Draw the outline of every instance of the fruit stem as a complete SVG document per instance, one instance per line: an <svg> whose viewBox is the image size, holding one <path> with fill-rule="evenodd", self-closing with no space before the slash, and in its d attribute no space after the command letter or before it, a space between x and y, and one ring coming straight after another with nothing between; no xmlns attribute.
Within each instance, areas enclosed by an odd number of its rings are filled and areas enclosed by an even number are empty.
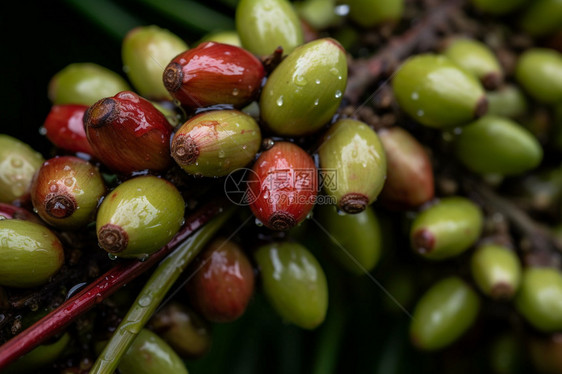
<svg viewBox="0 0 562 374"><path fill-rule="evenodd" d="M187 266L204 247L217 231L228 219L234 211L234 206L227 209L204 226L181 244L160 263L143 288L135 301L98 358L90 370L90 374L112 374L117 368L121 358L145 324L160 305L169 290Z"/></svg>
<svg viewBox="0 0 562 374"><path fill-rule="evenodd" d="M431 8L430 12L414 26L410 28L403 34L390 39L386 46L367 59L355 59L351 68L347 83L345 96L351 105L357 105L365 91L385 75L390 75L398 66L400 61L411 55L431 48L441 39L437 37L436 31L454 19L452 13L458 12L465 1L459 0L449 0Z"/></svg>
<svg viewBox="0 0 562 374"><path fill-rule="evenodd" d="M165 246L157 252L151 255L146 261L142 262L135 260L124 261L119 263L86 287L36 323L13 338L0 347L0 371L9 364L53 336L62 331L78 317L108 297L124 285L129 283L154 265L202 226L222 210L223 204L215 202L203 207L188 218L179 233Z"/></svg>

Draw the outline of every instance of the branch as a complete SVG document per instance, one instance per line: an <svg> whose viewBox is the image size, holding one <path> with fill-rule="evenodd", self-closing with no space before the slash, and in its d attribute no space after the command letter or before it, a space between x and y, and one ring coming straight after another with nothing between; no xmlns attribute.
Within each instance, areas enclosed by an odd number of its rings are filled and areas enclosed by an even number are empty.
<svg viewBox="0 0 562 374"><path fill-rule="evenodd" d="M152 255L144 262L133 260L124 261L119 263L95 281L43 318L0 347L0 371L13 361L63 330L78 317L108 297L124 285L130 282L146 271L163 258L194 232L222 210L223 203L212 203L205 206L189 217L180 232L164 247Z"/></svg>

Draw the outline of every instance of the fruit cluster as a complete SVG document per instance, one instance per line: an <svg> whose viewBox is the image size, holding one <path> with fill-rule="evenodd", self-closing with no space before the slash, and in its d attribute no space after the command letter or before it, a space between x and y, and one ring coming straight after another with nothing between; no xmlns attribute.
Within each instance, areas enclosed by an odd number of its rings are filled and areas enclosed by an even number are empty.
<svg viewBox="0 0 562 374"><path fill-rule="evenodd" d="M0 133L0 254L0 329L20 333L22 322L15 309L31 308L24 327L42 328L42 318L59 318L69 325L70 304L97 303L103 322L92 316L78 333L60 328L40 338L57 337L56 341L36 347L26 340L26 356L11 364L9 334L1 333L0 369L7 365L7 372L34 371L58 361L62 372L187 373L183 360L208 354L211 343L210 325L238 321L259 292L282 321L305 330L317 330L345 298L341 289L362 277L380 286L408 323L410 343L417 351L440 352L470 340L487 313L499 313L514 320L508 329L507 365L516 362L520 340L513 325L521 328L537 371L561 373L559 334L562 330L562 274L556 225L562 217L562 179L557 161L562 151L562 7L559 0L524 1L476 0L442 5L496 20L516 14L520 23L493 35L518 41L489 39L459 22L461 29L420 48L411 33L393 39L414 6L405 1L346 0L342 6L327 0L308 0L297 5L285 0L239 0L236 9L236 31L209 35L191 48L176 34L155 25L134 28L122 41L122 60L127 79L95 63L73 63L53 75L47 91L52 107L40 129L53 146L53 154L46 158L21 140ZM361 44L360 32L369 30L388 47L371 56ZM73 340L84 345L90 361L69 358L69 368L59 363ZM155 271L141 284L109 294L141 273L164 257ZM70 297L104 272L95 285L102 290L118 279L107 294L89 291ZM163 300L174 284L181 290L169 304ZM372 98L372 85L382 85ZM62 292L71 302L54 297Z"/></svg>

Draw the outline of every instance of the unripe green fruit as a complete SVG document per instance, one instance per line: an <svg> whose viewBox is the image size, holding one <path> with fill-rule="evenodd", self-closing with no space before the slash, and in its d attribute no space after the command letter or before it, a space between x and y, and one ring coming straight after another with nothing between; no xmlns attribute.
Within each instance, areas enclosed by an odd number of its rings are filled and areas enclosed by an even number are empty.
<svg viewBox="0 0 562 374"><path fill-rule="evenodd" d="M185 206L184 200L174 185L167 181L154 176L140 176L125 181L106 196L101 205L97 214L96 229L99 244L104 250L118 257L129 257L144 258L153 253L169 242L182 225Z"/></svg>
<svg viewBox="0 0 562 374"><path fill-rule="evenodd" d="M543 332L549 332L562 331L562 274L559 270L551 268L529 268L524 270L520 289L515 299L517 309L531 325Z"/></svg>
<svg viewBox="0 0 562 374"><path fill-rule="evenodd" d="M53 343L40 345L21 357L4 369L2 371L3 374L39 373L41 369L54 362L64 353L70 341L70 334L65 333Z"/></svg>
<svg viewBox="0 0 562 374"><path fill-rule="evenodd" d="M323 142L318 151L321 170L326 176L323 186L326 193L335 197L339 208L345 212L353 214L362 211L377 198L382 189L386 176L386 157L382 144L375 131L363 122L350 119L344 119L335 123L326 134ZM336 179L327 184L329 174L335 174Z"/></svg>
<svg viewBox="0 0 562 374"><path fill-rule="evenodd" d="M19 198L28 192L34 174L41 166L44 161L42 155L34 150L28 145L8 135L0 134L0 202L6 203L10 203Z"/></svg>
<svg viewBox="0 0 562 374"><path fill-rule="evenodd" d="M515 74L518 82L533 98L541 102L549 104L562 103L562 54L554 50L543 48L531 48L521 54L518 61Z"/></svg>
<svg viewBox="0 0 562 374"><path fill-rule="evenodd" d="M62 245L58 238L46 227L36 223L14 219L0 220L0 258L0 285L11 287L25 288L38 286L48 282L49 278L59 270L64 262L64 253Z"/></svg>
<svg viewBox="0 0 562 374"><path fill-rule="evenodd" d="M347 77L347 64L345 50L338 42L330 38L321 38L308 43L297 48L278 65L268 79L262 91L260 99L260 108L262 119L271 130L277 134L284 135L301 135L313 133L329 122L339 107L346 87Z"/></svg>
<svg viewBox="0 0 562 374"><path fill-rule="evenodd" d="M49 82L48 93L49 98L53 104L81 104L90 106L102 98L113 96L119 92L131 90L126 81L118 74L102 66L92 63L74 63L67 66L53 76Z"/></svg>
<svg viewBox="0 0 562 374"><path fill-rule="evenodd" d="M180 53L188 49L187 44L178 36L167 30L154 25L149 26L142 26L132 29L125 37L122 44L122 59L124 66L124 70L138 93L148 99L157 100L172 100L171 96L165 87L162 80L162 76L164 69L171 60Z"/></svg>
<svg viewBox="0 0 562 374"><path fill-rule="evenodd" d="M313 255L304 247L298 243L286 242L276 242L261 247L253 254L260 270L263 290L274 308L283 319L305 329L314 329L324 321L328 306L328 293L326 277L322 268Z"/></svg>
<svg viewBox="0 0 562 374"><path fill-rule="evenodd" d="M236 29L240 38L243 47L254 54L264 56L272 54L278 46L282 47L285 54L291 53L295 48L303 43L303 33L300 21L290 2L286 0L240 0L236 9Z"/></svg>
<svg viewBox="0 0 562 374"><path fill-rule="evenodd" d="M521 278L521 264L515 252L508 248L498 245L490 244L479 247L472 256L471 261L471 270L473 278L480 289L484 294L495 299L510 299L518 289Z"/></svg>
<svg viewBox="0 0 562 374"><path fill-rule="evenodd" d="M141 330L119 362L119 372L122 374L154 374L158 373L175 374L189 374L181 359L166 342L154 333L147 329L141 329Z"/></svg>
<svg viewBox="0 0 562 374"><path fill-rule="evenodd" d="M527 100L521 89L517 86L512 84L507 84L497 90L486 92L486 96L488 101L488 115L495 115L503 117L514 118L521 116L527 112L528 108Z"/></svg>
<svg viewBox="0 0 562 374"><path fill-rule="evenodd" d="M497 15L505 14L513 11L521 7L530 0L471 0L472 4L481 11L487 13Z"/></svg>
<svg viewBox="0 0 562 374"><path fill-rule="evenodd" d="M472 120L485 114L487 109L487 102L483 87L475 77L461 68L447 57L428 53L411 57L404 62L396 73L392 81L392 85L396 99L403 110L418 122L426 126L441 129L464 125Z"/></svg>
<svg viewBox="0 0 562 374"><path fill-rule="evenodd" d="M336 260L347 270L354 274L361 275L374 269L380 258L382 247L382 233L379 221L373 209L369 208L357 214L339 215L335 206L327 205L317 205L315 215L325 231L329 233L327 240L329 244L328 248Z"/></svg>
<svg viewBox="0 0 562 374"><path fill-rule="evenodd" d="M458 65L476 76L482 83L485 88L490 89L495 89L503 82L503 73L498 60L488 46L478 40L466 38L457 38L450 41L448 45L442 53Z"/></svg>
<svg viewBox="0 0 562 374"><path fill-rule="evenodd" d="M526 129L509 119L491 115L486 115L473 123L462 128L462 132L456 137L454 143L456 156L462 163L474 172L482 174L515 175L534 169L541 163L543 156L542 146L534 136Z"/></svg>
<svg viewBox="0 0 562 374"><path fill-rule="evenodd" d="M349 17L358 24L364 27L372 27L386 21L397 21L401 18L404 11L404 0L348 0L346 1L349 6Z"/></svg>
<svg viewBox="0 0 562 374"><path fill-rule="evenodd" d="M198 44L205 42L214 42L232 45L242 47L242 43L239 36L237 32L233 30L229 31L222 31L211 33L206 35L200 40Z"/></svg>
<svg viewBox="0 0 562 374"><path fill-rule="evenodd" d="M410 333L413 344L420 349L429 351L441 349L453 343L465 333L475 321L480 307L480 301L474 290L458 277L450 277L442 280L431 287L421 298L415 308L410 328Z"/></svg>
<svg viewBox="0 0 562 374"><path fill-rule="evenodd" d="M469 199L457 196L441 198L438 202L421 212L415 219L412 225L410 233L411 244L414 251L426 258L434 260L440 260L456 256L463 252L475 243L481 234L483 223L483 214L480 208Z"/></svg>
<svg viewBox="0 0 562 374"><path fill-rule="evenodd" d="M297 12L300 17L316 30L321 30L333 25L337 24L337 23L341 17L336 14L335 10L336 4L336 0L306 0L294 4Z"/></svg>
<svg viewBox="0 0 562 374"><path fill-rule="evenodd" d="M252 117L237 110L218 110L201 113L185 122L175 134L171 144L171 154L180 167L189 174L208 177L218 177L227 175L233 171L249 164L254 158L261 144L261 134L258 124Z"/></svg>
<svg viewBox="0 0 562 374"><path fill-rule="evenodd" d="M532 36L537 37L547 36L554 33L559 30L562 30L562 0L532 0L522 13L520 23L523 30Z"/></svg>

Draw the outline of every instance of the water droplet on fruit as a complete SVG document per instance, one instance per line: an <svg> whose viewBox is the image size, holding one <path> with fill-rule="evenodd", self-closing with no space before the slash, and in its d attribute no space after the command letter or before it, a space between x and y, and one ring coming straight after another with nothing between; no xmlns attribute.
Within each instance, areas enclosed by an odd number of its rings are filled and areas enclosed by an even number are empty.
<svg viewBox="0 0 562 374"><path fill-rule="evenodd" d="M112 259L112 261L117 259L117 256L111 253L108 253L108 257L111 261Z"/></svg>
<svg viewBox="0 0 562 374"><path fill-rule="evenodd" d="M257 218L256 217L255 222L256 226L261 227L263 226L263 222Z"/></svg>
<svg viewBox="0 0 562 374"><path fill-rule="evenodd" d="M239 90L236 88L234 88L232 92L233 97L234 96L237 96L239 94Z"/></svg>
<svg viewBox="0 0 562 374"><path fill-rule="evenodd" d="M283 96L281 96L276 100L276 104L280 107L283 105Z"/></svg>
<svg viewBox="0 0 562 374"><path fill-rule="evenodd" d="M45 136L47 133L47 129L43 126L42 125L39 129L39 134Z"/></svg>
<svg viewBox="0 0 562 374"><path fill-rule="evenodd" d="M298 75L295 79L294 81L296 85L301 86L305 86L307 84L307 80L302 75Z"/></svg>
<svg viewBox="0 0 562 374"><path fill-rule="evenodd" d="M76 178L67 178L64 180L64 184L69 187L73 186L74 185L76 180L74 179Z"/></svg>
<svg viewBox="0 0 562 374"><path fill-rule="evenodd" d="M349 5L343 4L344 5L339 5L334 8L334 13L338 16L345 16L349 13L350 7L349 9Z"/></svg>
<svg viewBox="0 0 562 374"><path fill-rule="evenodd" d="M411 95L411 99L414 100L418 100L419 98L419 93L417 92L413 92Z"/></svg>
<svg viewBox="0 0 562 374"><path fill-rule="evenodd" d="M420 111L419 109L416 114L419 118L420 117L424 116L424 111L420 109Z"/></svg>
<svg viewBox="0 0 562 374"><path fill-rule="evenodd" d="M315 82L316 84L320 84L321 83L320 79L316 79Z"/></svg>
<svg viewBox="0 0 562 374"><path fill-rule="evenodd" d="M336 90L335 95L334 94L335 98L341 98L342 94L343 93L339 90Z"/></svg>
<svg viewBox="0 0 562 374"><path fill-rule="evenodd" d="M338 76L339 74L339 69L338 69L334 67L333 67L330 69L330 73L335 76Z"/></svg>
<svg viewBox="0 0 562 374"><path fill-rule="evenodd" d="M221 149L221 150L218 151L218 158L224 158L225 156L225 151Z"/></svg>
<svg viewBox="0 0 562 374"><path fill-rule="evenodd" d="M314 102L314 106L318 106L319 104L319 98L317 98Z"/></svg>
<svg viewBox="0 0 562 374"><path fill-rule="evenodd" d="M145 307L149 306L152 301L152 300L151 296L147 295L146 295L144 296L143 296L139 299L138 304L143 307Z"/></svg>

